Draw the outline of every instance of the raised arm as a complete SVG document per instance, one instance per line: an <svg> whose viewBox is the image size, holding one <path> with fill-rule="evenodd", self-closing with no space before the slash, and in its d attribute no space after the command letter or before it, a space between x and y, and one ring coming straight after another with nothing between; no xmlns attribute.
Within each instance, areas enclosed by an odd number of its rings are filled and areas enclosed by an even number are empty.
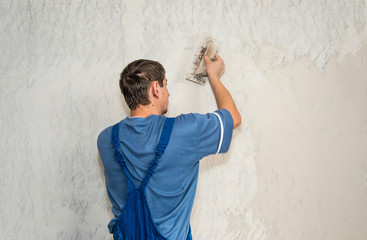
<svg viewBox="0 0 367 240"><path fill-rule="evenodd" d="M209 59L205 54L204 58L206 65L206 70L209 80L212 89L215 97L218 109L227 109L232 116L234 123L234 128L238 127L241 123L241 116L235 104L231 95L227 89L220 80L220 78L224 72L225 67L224 62L220 56L217 53L214 60Z"/></svg>

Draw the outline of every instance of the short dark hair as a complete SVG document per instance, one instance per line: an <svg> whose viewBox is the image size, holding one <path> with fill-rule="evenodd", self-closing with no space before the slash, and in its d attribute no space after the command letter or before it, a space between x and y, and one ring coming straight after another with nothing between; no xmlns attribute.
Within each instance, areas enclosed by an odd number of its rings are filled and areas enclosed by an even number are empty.
<svg viewBox="0 0 367 240"><path fill-rule="evenodd" d="M159 62L145 59L139 59L128 64L123 70L120 75L120 79L119 83L121 91L124 96L125 100L127 104L131 110L135 110L139 105L148 105L150 102L148 92L149 87L153 81L158 81L159 85L163 88L163 83L165 76L165 70Z"/></svg>

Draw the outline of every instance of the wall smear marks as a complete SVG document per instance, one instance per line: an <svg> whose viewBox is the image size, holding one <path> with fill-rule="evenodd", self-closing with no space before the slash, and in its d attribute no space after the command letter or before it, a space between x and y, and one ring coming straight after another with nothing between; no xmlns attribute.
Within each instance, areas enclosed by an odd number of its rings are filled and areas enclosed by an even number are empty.
<svg viewBox="0 0 367 240"><path fill-rule="evenodd" d="M209 157L201 163L198 191L192 215L193 239L251 239L261 240L295 239L294 231L285 232L289 226L297 229L299 222L286 219L297 211L305 229L296 239L321 239L325 236L343 236L338 214L331 219L323 215L323 223L336 223L323 229L310 230L314 224L301 216L310 210L316 220L319 216L312 206L320 203L313 199L299 199L305 192L317 196L318 192L306 189L315 172L323 187L333 189L336 175L328 174L324 182L323 174L328 165L322 165L317 173L307 162L287 162L305 149L314 150L307 144L307 140L321 139L326 147L336 143L342 151L338 156L354 159L365 162L367 154L363 148L367 133L365 104L367 93L367 85L360 76L367 67L366 52L363 48L367 39L366 16L366 0L339 0L329 1L307 0L277 0L151 1L147 0L127 1L108 0L104 1L63 0L55 2L39 0L0 2L0 108L1 145L0 158L0 236L6 239L111 239L106 226L111 216L110 207L105 190L103 174L96 146L96 138L103 128L118 121L129 113L118 89L118 78L123 66L134 59L143 58L158 60L165 66L171 95L168 116L174 116L181 113L214 111L216 107L209 85L202 87L184 80L184 75L196 45L197 35L208 33L223 41L221 52L226 64L226 72L222 79L232 94L242 114L245 123L235 131L229 154ZM365 232L358 222L366 222L366 210L359 200L364 200L360 191L352 192L343 188L343 193L357 195L354 205L362 209L357 217L343 208L343 214L349 217L348 231L358 240ZM350 159L351 168L338 168L338 176L348 176L339 169L347 169L359 177L358 185L367 172ZM302 119L310 120L320 131L310 128L304 135L308 139L298 137L297 133L308 126ZM318 148L318 152L327 151L319 163L330 162L335 156L328 153L338 149ZM351 149L332 139L355 141L353 154L348 155ZM306 76L319 74L324 71L327 81L310 81ZM361 53L351 65L342 60L362 49ZM329 196L343 199L343 195L333 190ZM327 114L328 122L322 122L315 116ZM356 183L346 179L349 189L356 189ZM298 77L288 68L300 66ZM338 212L336 201L327 212ZM340 63L327 63L336 57ZM340 118L338 108L343 113L344 118ZM292 175L292 170L300 175Z"/></svg>

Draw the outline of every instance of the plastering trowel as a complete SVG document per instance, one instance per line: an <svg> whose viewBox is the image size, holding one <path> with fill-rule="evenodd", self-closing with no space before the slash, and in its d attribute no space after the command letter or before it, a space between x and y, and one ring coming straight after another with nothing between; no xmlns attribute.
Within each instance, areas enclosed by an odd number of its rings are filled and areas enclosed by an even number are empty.
<svg viewBox="0 0 367 240"><path fill-rule="evenodd" d="M219 51L221 43L220 42L209 35L201 36L198 46L196 47L194 55L189 65L185 75L185 79L192 81L201 85L204 85L207 80L208 80L206 72L205 63L203 56L206 55L211 59L213 59L216 53Z"/></svg>

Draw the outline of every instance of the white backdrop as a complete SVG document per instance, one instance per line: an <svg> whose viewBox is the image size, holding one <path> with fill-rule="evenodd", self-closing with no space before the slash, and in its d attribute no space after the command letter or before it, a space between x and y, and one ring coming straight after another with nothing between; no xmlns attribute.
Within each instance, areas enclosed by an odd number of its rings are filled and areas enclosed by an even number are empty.
<svg viewBox="0 0 367 240"><path fill-rule="evenodd" d="M331 1L301 0L152 1L148 0L115 1L111 0L97 1L70 0L50 1L39 0L19 1L1 0L0 5L0 117L1 138L0 165L0 239L112 239L107 230L107 224L112 216L105 189L103 172L96 146L96 138L101 130L127 116L128 110L119 91L118 80L122 68L133 59L144 58L158 60L165 66L171 95L168 116L174 116L181 113L214 111L216 106L209 85L203 87L187 81L183 77L193 53L197 38L202 32L211 34L224 42L221 52L226 64L226 72L222 79L232 94L243 116L244 124L235 131L231 148L228 154L206 158L201 164L199 184L192 219L193 239L365 239L367 216L367 106L367 51L363 47L367 39L366 16L366 0L335 0ZM328 193L329 186L334 189L335 179L347 183L343 188ZM340 159L337 171L330 171L330 162L339 155ZM353 59L354 66L342 60L350 53L355 54L360 51ZM321 139L325 146L315 150L310 143ZM335 121L338 115L353 116L349 122ZM340 138L340 148L326 148L336 138ZM356 202L344 201L342 196L350 197ZM353 143L353 147L343 148L348 143ZM322 153L309 156L314 150ZM315 188L321 182L325 188ZM334 60L327 69L330 58ZM295 162L295 155L301 158Z"/></svg>

